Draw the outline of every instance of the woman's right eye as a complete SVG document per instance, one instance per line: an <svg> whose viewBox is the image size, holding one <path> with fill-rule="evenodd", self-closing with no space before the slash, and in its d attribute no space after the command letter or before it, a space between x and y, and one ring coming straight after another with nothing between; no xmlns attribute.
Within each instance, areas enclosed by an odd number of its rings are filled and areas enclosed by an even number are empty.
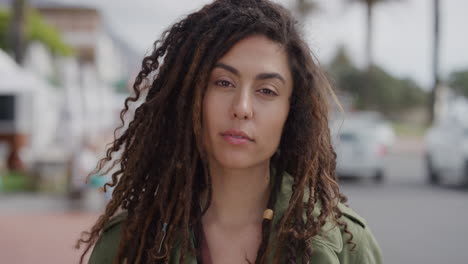
<svg viewBox="0 0 468 264"><path fill-rule="evenodd" d="M217 80L216 82L215 80L215 85L226 87L234 86L231 84L233 83L228 82L230 81L222 80Z"/></svg>

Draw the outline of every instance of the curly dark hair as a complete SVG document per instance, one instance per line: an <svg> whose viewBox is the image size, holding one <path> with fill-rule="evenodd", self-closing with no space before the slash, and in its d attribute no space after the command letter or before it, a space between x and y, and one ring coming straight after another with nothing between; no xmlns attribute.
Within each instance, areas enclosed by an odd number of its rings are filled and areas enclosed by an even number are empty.
<svg viewBox="0 0 468 264"><path fill-rule="evenodd" d="M125 258L128 263L168 263L172 249L180 242L181 252L181 263L185 262L188 253L200 253L190 243L190 231L199 221L210 205L212 190L210 177L207 167L207 155L203 147L202 136L202 103L209 76L216 62L240 40L253 35L262 35L279 44L286 52L293 79L293 90L290 100L290 109L280 142L281 156L274 155L271 160L273 186L268 202L268 208L274 208L280 188L283 173L287 172L293 176L292 194L287 210L278 223L274 259L275 263L295 263L300 255L305 264L312 253L307 241L317 235L326 221L336 221L349 234L345 223L340 221L341 214L337 206L339 202L346 202L346 198L340 193L335 174L336 155L332 147L328 122L328 100L333 93L326 76L296 28L297 23L286 9L279 5L266 0L218 0L189 15L163 33L161 39L155 42L153 52L143 59L142 66L133 86L135 94L125 100L125 106L120 115L123 127L125 114L129 111L129 103L138 101L145 91L146 95L143 103L137 108L127 129L119 136L115 136L103 159L98 163L97 170L102 170L107 165L119 167L112 175L112 181L103 187L115 187L112 197L103 213L89 232L84 232L77 246L84 242L87 246L81 257L80 262L96 242L109 220L119 210L125 210L129 213L124 225L117 256L114 263L122 263ZM272 246L269 242L272 222L265 219L262 224L262 238L255 263L265 263ZM207 193L207 201L203 209L199 208L203 193ZM318 217L313 217L313 210L320 203L320 213ZM167 225L166 232L159 231ZM120 156L116 159L114 154L119 152Z"/></svg>

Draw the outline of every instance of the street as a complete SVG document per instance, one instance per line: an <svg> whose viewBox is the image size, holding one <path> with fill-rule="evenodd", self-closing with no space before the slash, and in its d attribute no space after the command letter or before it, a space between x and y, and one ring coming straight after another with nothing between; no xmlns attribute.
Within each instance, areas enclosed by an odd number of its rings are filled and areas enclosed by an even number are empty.
<svg viewBox="0 0 468 264"><path fill-rule="evenodd" d="M421 155L409 154L389 155L387 165L387 180L381 187L370 182L346 181L342 183L342 190L349 199L348 204L365 218L373 231L382 249L384 257L384 263L393 264L417 263L432 264L448 263L453 264L462 264L468 262L468 247L466 241L468 234L468 190L462 190L450 187L433 187L426 184L424 164Z"/></svg>
<svg viewBox="0 0 468 264"><path fill-rule="evenodd" d="M351 180L341 180L343 193L349 197L348 204L366 219L382 249L385 263L390 264L420 263L429 264L451 263L456 264L468 263L468 247L465 241L468 236L468 190L446 187L435 187L427 185L421 150L410 146L408 150L403 149L389 155L386 164L386 181L380 185L365 181ZM51 197L39 197L19 195L15 196L2 195L0 199L0 263L16 264L39 263L78 263L79 252L73 251L73 246L81 231L89 227L98 215L96 212L69 212L64 201Z"/></svg>

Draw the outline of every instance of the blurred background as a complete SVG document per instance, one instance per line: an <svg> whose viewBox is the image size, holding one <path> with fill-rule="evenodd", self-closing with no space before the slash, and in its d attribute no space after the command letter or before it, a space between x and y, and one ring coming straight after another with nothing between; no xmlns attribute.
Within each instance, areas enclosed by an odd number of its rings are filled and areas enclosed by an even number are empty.
<svg viewBox="0 0 468 264"><path fill-rule="evenodd" d="M386 263L467 263L468 208L468 35L465 28L468 23L468 0L277 0L296 15L306 39L332 81L340 103L331 100L330 127L338 158L337 171L344 194L349 197L349 205L366 218L382 249ZM85 178L94 168L120 123L119 115L144 55L150 52L153 42L174 22L211 1L203 0L153 1L147 0L121 1L101 0L0 0L0 263L77 263L80 253L72 248L81 231L90 227L111 196L111 190L104 194L100 188L109 180L108 175L91 175L87 184Z"/></svg>

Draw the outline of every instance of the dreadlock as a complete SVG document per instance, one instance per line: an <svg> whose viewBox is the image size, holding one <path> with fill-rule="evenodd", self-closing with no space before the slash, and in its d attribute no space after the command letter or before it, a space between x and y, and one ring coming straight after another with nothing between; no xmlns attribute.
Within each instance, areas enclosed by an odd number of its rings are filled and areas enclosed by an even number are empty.
<svg viewBox="0 0 468 264"><path fill-rule="evenodd" d="M296 263L299 255L306 264L312 251L306 242L317 234L328 219L334 219L347 230L346 224L339 222L338 202L347 200L340 192L335 178L336 156L331 144L328 123L328 98L331 88L323 72L296 28L296 23L289 12L279 5L266 0L218 0L189 15L163 33L161 39L155 42L152 53L144 58L133 87L134 95L125 100L125 106L120 115L122 126L130 103L137 102L146 91L144 101L136 110L128 128L111 143L104 158L98 163L97 170L101 170L112 160L115 153L121 153L106 172L118 164L118 168L112 175L112 180L103 187L114 187L113 195L105 210L89 232L84 232L77 244L87 243L80 262L96 242L111 217L119 210L126 210L128 214L123 230L115 263L166 263L170 261L170 252L179 242L181 250L181 263L185 263L188 254L200 254L190 243L190 231L210 205L212 192L207 160L202 140L202 102L210 73L216 62L237 42L251 35L260 34L281 45L287 53L293 80L290 110L280 143L281 156L272 158L274 184L268 202L268 208L274 208L280 188L282 174L286 171L293 176L292 194L289 206L278 223L274 263ZM265 219L262 224L262 238L255 263L267 263L267 255L273 250L269 244L272 222ZM202 193L207 193L207 201L204 208L198 213ZM319 216L314 218L312 214L317 203L321 204Z"/></svg>

